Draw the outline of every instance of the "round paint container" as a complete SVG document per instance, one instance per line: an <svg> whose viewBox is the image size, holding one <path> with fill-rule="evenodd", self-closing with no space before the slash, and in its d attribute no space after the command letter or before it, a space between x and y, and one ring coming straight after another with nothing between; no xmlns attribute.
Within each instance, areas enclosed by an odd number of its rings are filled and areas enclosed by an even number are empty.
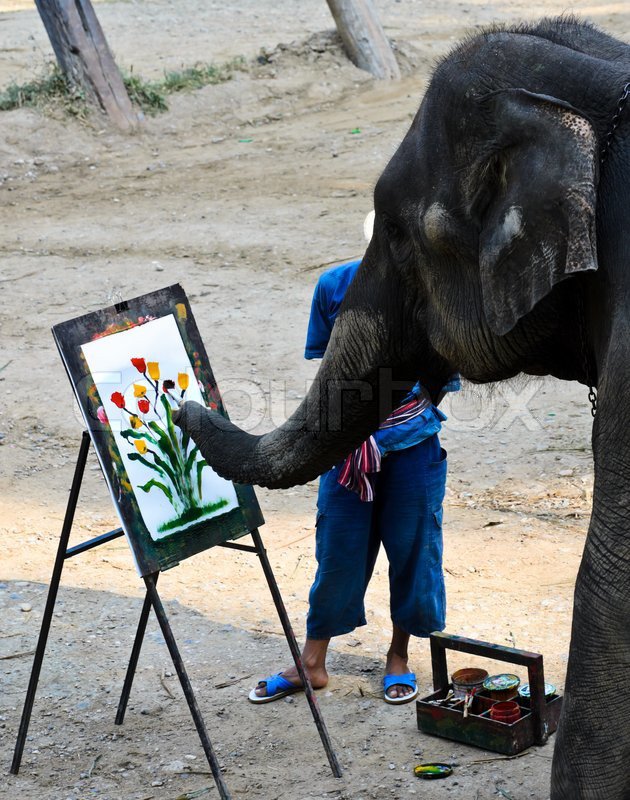
<svg viewBox="0 0 630 800"><path fill-rule="evenodd" d="M489 713L490 719L508 724L515 722L521 717L521 711L517 702L511 701L496 702L490 709Z"/></svg>
<svg viewBox="0 0 630 800"><path fill-rule="evenodd" d="M520 683L519 677L513 674L505 673L497 675L489 676L483 681L483 687L489 694L492 700L499 701L503 701L510 700L518 695L518 690Z"/></svg>
<svg viewBox="0 0 630 800"><path fill-rule="evenodd" d="M530 694L530 684L526 683L519 687L518 692L521 698L529 699L531 695ZM556 688L553 684L545 683L544 686L544 690L545 698L548 698L552 696L556 693Z"/></svg>
<svg viewBox="0 0 630 800"><path fill-rule="evenodd" d="M463 697L473 690L477 691L481 689L484 681L489 676L486 670L475 668L462 668L453 673L451 677L455 697Z"/></svg>

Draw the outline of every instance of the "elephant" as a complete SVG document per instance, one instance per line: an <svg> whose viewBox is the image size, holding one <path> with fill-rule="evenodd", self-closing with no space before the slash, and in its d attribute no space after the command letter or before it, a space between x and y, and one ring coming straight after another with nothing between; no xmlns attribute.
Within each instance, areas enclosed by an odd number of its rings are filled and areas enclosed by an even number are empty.
<svg viewBox="0 0 630 800"><path fill-rule="evenodd" d="M223 476L242 483L282 488L312 480L362 442L391 410L392 386L408 386L419 379L437 401L441 386L454 371L475 383L497 382L521 374L573 380L591 388L594 417L592 440L595 471L592 516L575 588L571 642L564 698L551 770L551 798L630 799L630 716L625 693L630 673L630 427L627 422L630 381L630 111L630 46L573 17L560 17L525 25L490 28L460 43L436 67L411 127L376 183L374 232L336 321L330 343L310 392L287 422L261 437L242 432L221 414L185 402L176 423L191 434L208 463Z"/></svg>

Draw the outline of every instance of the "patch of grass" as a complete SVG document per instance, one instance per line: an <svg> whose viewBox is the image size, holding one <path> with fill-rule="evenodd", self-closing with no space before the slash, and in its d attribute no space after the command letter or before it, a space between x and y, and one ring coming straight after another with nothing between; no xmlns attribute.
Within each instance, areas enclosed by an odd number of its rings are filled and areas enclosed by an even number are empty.
<svg viewBox="0 0 630 800"><path fill-rule="evenodd" d="M198 65L178 71L167 72L162 83L165 92L170 93L195 90L207 85L219 84L231 80L235 72L245 68L245 60L241 57L225 63L221 65L207 64Z"/></svg>
<svg viewBox="0 0 630 800"><path fill-rule="evenodd" d="M50 65L46 73L42 78L23 84L11 83L5 90L0 92L0 111L26 107L41 107L60 106L71 116L84 117L87 113L87 106L83 92L69 83L57 65Z"/></svg>
<svg viewBox="0 0 630 800"><path fill-rule="evenodd" d="M137 106L146 114L153 116L169 109L164 91L158 83L147 81L138 76L132 75L123 75L123 80L129 96L133 104Z"/></svg>
<svg viewBox="0 0 630 800"><path fill-rule="evenodd" d="M153 116L168 109L167 95L181 92L189 92L200 89L205 86L223 83L232 79L235 72L244 70L246 66L245 60L240 57L220 65L210 64L200 64L179 70L166 72L163 79L159 81L149 81L131 73L123 75L123 79L131 100L146 114Z"/></svg>
<svg viewBox="0 0 630 800"><path fill-rule="evenodd" d="M162 80L150 81L132 73L123 73L123 81L132 102L146 114L152 116L168 110L167 95L179 92L194 91L207 85L223 83L232 79L235 72L245 69L246 64L244 58L237 58L220 65L208 64L200 64L177 71L166 72ZM67 80L57 65L50 64L43 77L23 84L12 83L4 90L0 92L0 111L17 109L22 107L61 108L70 115L83 118L87 116L88 108L84 94Z"/></svg>

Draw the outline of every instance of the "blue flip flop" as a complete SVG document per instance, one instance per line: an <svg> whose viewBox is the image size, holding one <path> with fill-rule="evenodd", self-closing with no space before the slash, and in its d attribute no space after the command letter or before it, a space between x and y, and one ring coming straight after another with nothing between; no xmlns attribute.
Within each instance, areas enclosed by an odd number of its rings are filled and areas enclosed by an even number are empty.
<svg viewBox="0 0 630 800"><path fill-rule="evenodd" d="M384 697L385 702L392 704L403 704L411 702L418 694L418 690L415 673L407 673L400 675L385 675L383 679ZM403 696L394 698L389 696L387 693L392 686L408 686L414 690L410 693Z"/></svg>
<svg viewBox="0 0 630 800"><path fill-rule="evenodd" d="M281 672L260 681L258 685L262 684L266 686L267 692L264 696L258 696L255 691L258 686L250 691L248 698L253 704L261 704L275 701L293 693L303 691L303 687L299 685L295 685L281 675Z"/></svg>

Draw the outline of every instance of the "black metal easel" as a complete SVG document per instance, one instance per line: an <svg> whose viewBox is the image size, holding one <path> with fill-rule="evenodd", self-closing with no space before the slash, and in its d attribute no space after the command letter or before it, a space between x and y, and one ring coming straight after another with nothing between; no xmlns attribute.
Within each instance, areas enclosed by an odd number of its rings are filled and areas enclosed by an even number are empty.
<svg viewBox="0 0 630 800"><path fill-rule="evenodd" d="M19 771L33 707L64 562L69 558L125 535L121 527L70 548L68 544L90 445L90 435L84 430L72 483L37 645L10 772L16 776ZM119 726L123 722L151 607L154 610L176 670L196 728L222 800L230 800L231 796L222 775L189 679L156 585L159 572L143 577L146 587L146 593L115 720ZM250 530L254 545L226 542L219 546L255 553L260 559L290 650L303 685L312 714L334 775L339 778L342 773L309 679L304 669L299 648L258 529Z"/></svg>

